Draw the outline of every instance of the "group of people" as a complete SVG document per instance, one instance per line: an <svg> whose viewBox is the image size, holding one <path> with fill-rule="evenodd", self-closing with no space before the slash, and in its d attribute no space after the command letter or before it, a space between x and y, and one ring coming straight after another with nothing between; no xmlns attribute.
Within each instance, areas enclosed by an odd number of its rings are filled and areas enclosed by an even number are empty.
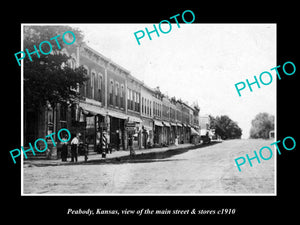
<svg viewBox="0 0 300 225"><path fill-rule="evenodd" d="M77 156L78 154L79 138L80 134L78 133L71 141L71 162L77 162L78 160ZM62 161L67 161L68 153L68 142L61 142L62 146L61 151L61 157ZM66 141L67 139L66 135L65 137L63 137L62 141Z"/></svg>

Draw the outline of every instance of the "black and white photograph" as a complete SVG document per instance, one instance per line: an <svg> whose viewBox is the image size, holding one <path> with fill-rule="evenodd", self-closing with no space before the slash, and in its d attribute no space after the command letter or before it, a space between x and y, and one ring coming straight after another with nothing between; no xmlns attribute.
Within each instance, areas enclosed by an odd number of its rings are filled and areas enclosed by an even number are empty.
<svg viewBox="0 0 300 225"><path fill-rule="evenodd" d="M297 32L295 6L287 1L266 6L252 2L236 4L212 2L211 7L200 2L192 6L144 2L133 3L125 2L112 2L113 6L105 5L101 2L87 2L29 3L8 8L3 23L4 50L2 90L3 146L2 164L5 178L3 183L5 199L3 215L5 220L20 218L20 223L115 223L115 219L131 224L135 219L145 222L164 219L171 224L173 218L178 222L214 223L215 219L225 223L233 220L239 223L252 220L258 223L267 223L296 216L298 208L294 203L297 195L298 154L297 149L298 118L297 99Z"/></svg>
<svg viewBox="0 0 300 225"><path fill-rule="evenodd" d="M22 24L25 57L19 60L23 65L23 146L25 153L23 158L22 189L24 195L206 195L276 195L276 165L271 144L275 142L276 96L276 71L270 69L276 67L276 24L215 24L171 23L167 21L158 25L148 24ZM39 43L39 52L34 52L34 43ZM293 65L286 65L286 69L290 74Z"/></svg>

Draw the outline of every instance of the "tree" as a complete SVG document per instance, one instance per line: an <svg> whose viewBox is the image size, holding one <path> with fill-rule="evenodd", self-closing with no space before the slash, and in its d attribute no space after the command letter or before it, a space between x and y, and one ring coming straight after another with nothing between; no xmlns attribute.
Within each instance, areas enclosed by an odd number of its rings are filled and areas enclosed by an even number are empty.
<svg viewBox="0 0 300 225"><path fill-rule="evenodd" d="M274 116L264 112L265 113L260 113L256 115L252 122L251 121L252 126L250 130L250 138L262 138L266 139L269 138L269 132L273 130L274 130Z"/></svg>
<svg viewBox="0 0 300 225"><path fill-rule="evenodd" d="M215 129L215 134L220 136L223 140L228 139L232 139L241 138L242 133L242 129L238 126L236 122L233 121L226 115L217 116L216 118L210 115L210 127L211 129Z"/></svg>
<svg viewBox="0 0 300 225"><path fill-rule="evenodd" d="M87 79L85 75L85 71L83 67L76 68L74 69L67 66L71 57L68 56L61 51L66 45L61 40L59 43L61 49L59 47L53 39L52 50L50 54L46 55L39 53L40 57L38 57L36 53L31 55L32 61L27 58L24 59L24 102L26 107L38 109L49 104L54 108L57 103L73 103L79 96L79 92L76 91L78 85L82 85ZM82 42L83 36L81 31L68 26L24 26L24 49L28 49L29 52L35 52L34 45L38 47L41 42L50 40L50 38L60 35L60 38L64 32L71 31L75 34L77 43ZM51 46L44 44L43 49L44 52L49 52Z"/></svg>

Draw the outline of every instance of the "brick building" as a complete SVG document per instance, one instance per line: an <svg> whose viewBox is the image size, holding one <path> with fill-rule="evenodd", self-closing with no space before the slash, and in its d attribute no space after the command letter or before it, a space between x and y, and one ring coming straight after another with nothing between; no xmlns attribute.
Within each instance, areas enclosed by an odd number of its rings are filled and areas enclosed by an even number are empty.
<svg viewBox="0 0 300 225"><path fill-rule="evenodd" d="M77 133L81 134L80 138L82 142L88 145L90 151L98 151L103 143L102 136L104 135L110 147L117 150L124 150L128 149L128 134L126 130L126 122L135 123L134 146L135 149L146 148L152 146L170 145L175 143L177 137L179 143L187 143L191 141L190 139L192 128L196 131L199 129L199 109L194 108L183 102L170 99L162 94L159 88L151 88L133 76L129 71L88 46L84 44L79 45L74 44L62 50L67 55L71 56L67 66L74 68L82 65L85 69L87 75L89 79L80 87L75 90L81 93L81 98L74 105L62 105L58 104L54 107L49 106L44 108L37 112L27 108L24 117L24 123L25 145L33 141L39 137L43 137L57 131L62 128L67 128L73 136ZM54 159L60 146L58 142L56 147L51 145L51 140L49 140L49 151Z"/></svg>

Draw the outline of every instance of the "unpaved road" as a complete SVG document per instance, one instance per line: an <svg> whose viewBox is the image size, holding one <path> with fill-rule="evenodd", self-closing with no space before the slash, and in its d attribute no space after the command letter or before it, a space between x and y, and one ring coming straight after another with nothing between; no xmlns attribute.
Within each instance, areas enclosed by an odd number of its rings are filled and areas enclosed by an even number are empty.
<svg viewBox="0 0 300 225"><path fill-rule="evenodd" d="M208 146L182 152L181 154L152 154L134 161L126 160L121 160L114 163L94 163L75 165L47 166L37 167L33 166L29 167L24 167L23 182L24 194L213 194L273 194L275 188L274 179L274 156L268 161L261 160L260 165L256 160L252 160L253 167L250 167L248 163L241 167L242 171L240 173L235 164L234 159L248 153L250 157L254 155L253 151L258 150L264 146L269 146L274 140L229 140L221 143L214 143Z"/></svg>

